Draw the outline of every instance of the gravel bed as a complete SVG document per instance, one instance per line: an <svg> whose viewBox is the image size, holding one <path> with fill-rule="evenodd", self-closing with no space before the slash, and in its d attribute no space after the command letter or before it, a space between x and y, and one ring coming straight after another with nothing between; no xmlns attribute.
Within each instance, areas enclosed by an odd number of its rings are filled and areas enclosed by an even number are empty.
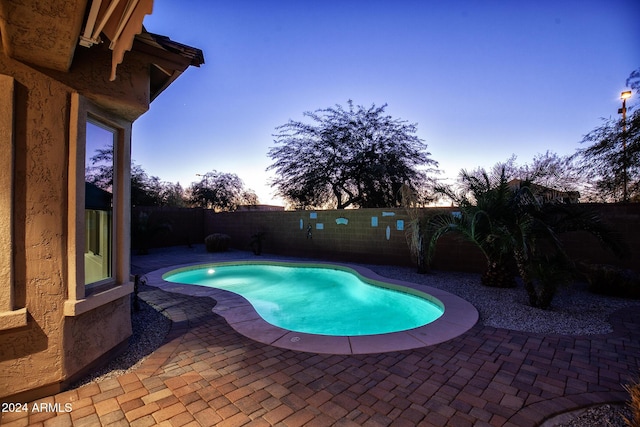
<svg viewBox="0 0 640 427"><path fill-rule="evenodd" d="M436 272L425 274L418 274L411 268L388 266L365 265L370 269L383 276L425 285L448 291L466 300L476 307L479 313L481 323L487 326L534 333L570 335L585 335L604 334L612 332L612 328L608 321L609 316L617 310L635 305L640 307L640 301L596 295L587 292L584 282L560 288L553 300L549 310L536 309L528 305L526 292L520 282L516 288L504 289L485 287L480 284L479 274L451 272Z"/></svg>
<svg viewBox="0 0 640 427"><path fill-rule="evenodd" d="M72 385L70 389L76 388L86 384L99 382L122 375L126 373L134 370L141 365L144 360L154 351L162 345L171 328L172 321L162 313L140 299L140 311L132 310L132 335L129 339L127 350L105 366L95 371Z"/></svg>
<svg viewBox="0 0 640 427"><path fill-rule="evenodd" d="M598 427L602 426L613 427L629 427L625 419L632 419L632 414L630 408L625 405L613 405L607 404L590 408L578 414L574 414L568 421L561 421L558 423L546 423L542 426L565 427L585 427L589 426Z"/></svg>

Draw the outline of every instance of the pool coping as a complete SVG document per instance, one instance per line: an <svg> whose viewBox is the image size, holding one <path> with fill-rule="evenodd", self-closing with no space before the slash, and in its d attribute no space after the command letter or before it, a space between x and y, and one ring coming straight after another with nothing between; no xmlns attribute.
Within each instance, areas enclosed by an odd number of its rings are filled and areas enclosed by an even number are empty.
<svg viewBox="0 0 640 427"><path fill-rule="evenodd" d="M145 274L148 285L170 292L193 296L203 296L215 299L217 303L211 311L223 317L232 328L241 334L255 341L281 348L312 353L345 355L352 354L371 354L414 349L438 344L462 335L477 323L479 315L475 307L465 300L448 292L429 286L383 277L365 267L345 263L288 259L262 257L258 260L249 258L212 262L198 262L162 268ZM246 298L232 292L203 286L172 283L164 280L163 275L174 270L193 267L237 263L264 263L264 262L333 267L352 270L368 279L389 284L391 288L400 286L433 296L445 306L444 314L429 324L409 330L375 335L351 336L340 336L318 335L291 331L273 325L263 320Z"/></svg>

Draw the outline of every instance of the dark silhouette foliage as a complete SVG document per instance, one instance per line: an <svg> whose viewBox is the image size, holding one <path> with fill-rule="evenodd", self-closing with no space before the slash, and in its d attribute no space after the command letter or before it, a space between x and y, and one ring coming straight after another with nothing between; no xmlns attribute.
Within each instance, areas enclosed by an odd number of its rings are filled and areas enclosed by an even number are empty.
<svg viewBox="0 0 640 427"><path fill-rule="evenodd" d="M356 106L349 100L347 110L340 105L303 114L311 120L311 124L292 120L276 129L275 146L270 149L268 155L275 162L266 169L276 171L276 178L271 182L279 194L297 208L334 207L340 209L351 207L384 207L401 206L400 188L407 182L417 190L426 185L428 180L427 172L434 172L438 163L431 159L425 143L415 135L417 126L384 114L386 104L380 107L373 105L368 108Z"/></svg>

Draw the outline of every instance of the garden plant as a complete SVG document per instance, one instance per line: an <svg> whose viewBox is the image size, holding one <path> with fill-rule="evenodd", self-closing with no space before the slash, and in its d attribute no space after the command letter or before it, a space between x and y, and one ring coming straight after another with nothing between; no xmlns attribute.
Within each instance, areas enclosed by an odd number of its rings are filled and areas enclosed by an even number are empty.
<svg viewBox="0 0 640 427"><path fill-rule="evenodd" d="M448 213L436 215L430 219L427 227L422 227L428 235L427 263L432 259L439 239L446 234L454 233L475 244L487 259L487 269L480 279L485 286L508 287L515 286L516 271L521 278L531 306L544 309L548 309L559 284L570 281L573 263L564 249L560 234L573 231L586 231L619 256L625 256L626 247L620 235L614 232L597 213L584 206L555 200L543 200L537 192L538 187L526 180L515 184L508 182L504 168L492 177L485 170L477 174L462 173L463 191L457 194L448 188L438 189L450 197L461 211L457 214Z"/></svg>

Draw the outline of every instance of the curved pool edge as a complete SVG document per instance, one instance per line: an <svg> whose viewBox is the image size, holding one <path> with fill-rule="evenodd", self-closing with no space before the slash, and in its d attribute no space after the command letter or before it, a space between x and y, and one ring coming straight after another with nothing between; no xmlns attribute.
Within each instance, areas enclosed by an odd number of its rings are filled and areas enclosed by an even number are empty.
<svg viewBox="0 0 640 427"><path fill-rule="evenodd" d="M446 291L424 285L383 277L364 267L348 264L332 262L290 260L262 258L260 260L250 259L240 259L231 261L191 263L162 268L146 274L147 284L167 291L192 296L204 296L213 298L218 302L211 311L223 317L232 328L244 336L261 343L281 348L312 353L345 355L352 354L368 354L415 349L442 343L465 333L477 323L479 315L475 307L463 299ZM312 265L351 270L363 277L392 287L399 286L416 291L420 294L428 294L445 306L444 314L434 321L420 327L408 330L377 335L343 336L315 335L290 331L270 324L260 317L248 300L241 296L232 292L204 286L180 284L165 281L163 277L166 273L181 269L188 269L202 266L235 263L259 263L284 263L294 265Z"/></svg>

